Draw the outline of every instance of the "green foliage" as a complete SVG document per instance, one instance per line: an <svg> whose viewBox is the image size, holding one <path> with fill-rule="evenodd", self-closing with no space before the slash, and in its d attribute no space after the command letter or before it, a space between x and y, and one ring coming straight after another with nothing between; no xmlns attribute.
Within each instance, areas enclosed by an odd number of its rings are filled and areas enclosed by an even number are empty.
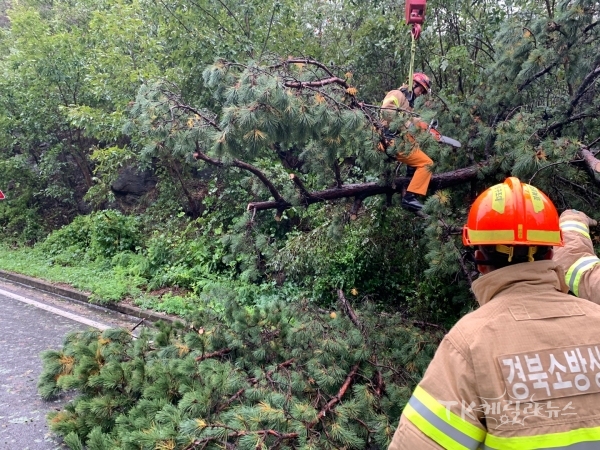
<svg viewBox="0 0 600 450"><path fill-rule="evenodd" d="M365 448L368 442L377 442L382 449L389 443L402 408L433 354L440 336L417 330L403 322L399 315L379 314L368 303L357 313L361 323L353 323L339 313L324 315L315 311L307 304L266 303L263 307L245 308L231 301L218 313L210 309L195 314L189 326L161 324L156 332L145 331L137 340L124 330L78 333L68 336L61 351L49 350L43 353L44 368L37 385L43 398L51 398L68 389L76 388L81 394L62 410L49 414L51 430L66 437L65 441L72 449L84 442L90 448L184 448L192 442L202 442L207 449L220 447L226 442L238 448L259 444L270 449L278 440L283 448ZM342 401L329 402L337 394Z"/></svg>
<svg viewBox="0 0 600 450"><path fill-rule="evenodd" d="M52 233L38 246L41 251L54 258L58 257L65 263L76 263L82 256L90 259L103 258L110 258L121 252L134 251L141 243L141 238L138 221L135 217L125 215L118 211L107 210L98 212L88 216L79 216L68 225Z"/></svg>
<svg viewBox="0 0 600 450"><path fill-rule="evenodd" d="M396 240L376 223L361 222L366 237L378 232L399 244L389 249L379 243L363 263L357 244L362 236L346 237L340 255L318 249L323 262L305 271L299 259L298 273L306 272L312 284L293 274L296 261L291 257L275 271L274 255L321 226L299 210L305 199L288 179L292 171L310 192L341 184L376 182L389 184L392 176L388 161L373 148L379 137L374 129L383 92L406 80L410 51L408 27L402 21L402 7L391 1L318 3L279 1L164 3L114 0L46 3L29 0L15 5L8 13L10 24L0 34L0 63L4 75L0 83L0 175L6 178L10 200L0 205L0 221L13 241L33 242L70 221L90 204L99 210L118 207L110 187L123 168L141 166L156 172L158 187L131 209L148 210L142 233L177 242L178 234L163 230L159 224L182 214L195 220L202 237L193 251L202 255L198 263L182 257L186 243L161 244L138 237L121 219L97 223L91 229L89 258L109 258L124 252L136 253L136 263L114 266L147 282L150 289L175 285L198 292L212 270L251 283L267 283L286 275L323 301L336 286L355 287L368 296L391 299L400 289L403 300L415 291L420 302L422 277L459 275L457 285L470 280L456 258L460 255L448 242ZM490 0L475 2L431 0L416 55L415 69L426 71L433 79L434 95L417 100L416 109L425 119L438 118L443 133L461 140L463 148L455 153L420 132L416 140L434 160L436 174L483 162L479 180L467 193L458 188L452 208L458 225L475 193L510 174L534 179L561 206L595 210L594 180L584 177L574 161L581 144L594 142L598 125L597 56L590 44L598 38L597 1L543 3L524 0L499 4ZM381 281L381 290L366 275L390 254L410 256L417 247L421 253L413 260L422 269ZM294 206L279 225L259 211L250 227L251 214L244 214L246 204L279 196ZM333 230L345 222L344 208L312 207L312 214L332 213ZM219 164L215 177L191 156L198 149ZM53 260L67 265L81 256L79 243ZM322 248L337 249L337 232L318 239ZM287 55L310 55L321 63L307 64L300 58L291 63ZM258 170L273 186L239 165L240 161ZM337 76L337 83L297 86Z"/></svg>
<svg viewBox="0 0 600 450"><path fill-rule="evenodd" d="M599 2L588 0L554 2L431 0L415 57L415 69L427 72L433 80L433 94L418 99L414 108L424 120L438 119L441 132L463 142L458 151L438 144L426 133L415 133L416 141L433 158L435 174L478 165L477 178L443 191L429 191L425 221L399 209L397 199L365 198L357 210L347 200L310 204L305 193L364 183L392 185L397 169L377 150L379 105L385 91L400 86L408 76L410 37L401 5L390 0L321 2L247 0L150 2L145 0L15 1L0 32L0 187L8 196L0 205L0 221L7 243L38 244L34 249L0 247L2 268L69 284L90 292L98 301L117 301L128 296L141 306L189 316L202 314L202 328L165 330L158 335L112 346L91 335L65 345L78 366L52 385L53 376L67 369L47 357L47 379L39 386L45 397L74 386L83 395L53 418L53 427L71 448L184 448L197 440L209 447L228 437L236 448L270 447L274 438L257 432L264 426L302 435L280 443L301 448L356 448L387 445L399 411L436 345L418 343L417 331L407 328L400 318L407 316L448 326L474 306L469 286L475 274L459 236L471 201L485 188L513 174L547 192L560 209L576 208L594 215L598 208L598 175L590 176L578 153L585 144L596 150L600 125L598 83ZM156 175L157 187L133 204L124 204L111 189L123 169L140 167ZM340 290L367 309L360 314L366 336L343 320L308 314L311 302L328 308ZM326 400L314 392L334 395L353 361L361 366L352 392L309 433L305 432ZM381 357L376 367L395 367L383 374L387 397L373 395L375 366L365 355ZM247 211L248 202L278 202L276 220L269 211ZM195 362L195 356L231 346L227 356ZM288 312L277 317L269 315L268 308ZM293 355L295 366L279 367ZM224 307L234 300L245 308ZM110 359L125 350L128 358Z"/></svg>

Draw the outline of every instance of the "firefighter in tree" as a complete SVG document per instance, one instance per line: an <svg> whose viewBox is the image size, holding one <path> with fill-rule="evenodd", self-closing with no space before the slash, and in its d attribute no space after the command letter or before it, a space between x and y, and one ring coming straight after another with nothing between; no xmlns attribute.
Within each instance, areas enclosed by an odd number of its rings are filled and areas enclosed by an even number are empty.
<svg viewBox="0 0 600 450"><path fill-rule="evenodd" d="M472 290L481 307L461 319L445 336L427 370L405 408L389 450L462 449L600 449L600 337L597 331L600 326L600 305L569 295L562 268L552 259L553 247L563 247L563 239L558 213L548 197L536 188L511 177L481 194L473 204L463 231L463 243L475 247L475 259L481 275L472 285Z"/></svg>
<svg viewBox="0 0 600 450"><path fill-rule="evenodd" d="M394 147L393 140L398 135L404 135L412 148L407 152L399 152L392 156L398 161L407 165L407 176L412 178L402 198L401 205L404 209L415 212L420 211L423 207L422 203L418 200L417 195L425 195L431 178L431 172L429 166L434 162L420 148L413 137L409 133L403 134L404 130L389 130L390 125L402 111L412 112L415 99L429 92L431 85L429 77L423 73L418 72L413 75L412 83L413 87L411 92L408 86L404 85L397 89L388 92L383 100L381 112L381 117L384 128L384 135L385 141L382 146L386 154ZM414 118L407 121L404 125L407 129L416 126L422 128L422 121Z"/></svg>

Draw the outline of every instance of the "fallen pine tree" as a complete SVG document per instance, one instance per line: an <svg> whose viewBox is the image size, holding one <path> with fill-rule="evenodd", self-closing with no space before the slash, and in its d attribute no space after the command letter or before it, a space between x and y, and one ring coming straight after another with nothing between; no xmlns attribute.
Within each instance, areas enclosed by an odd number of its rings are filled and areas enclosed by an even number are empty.
<svg viewBox="0 0 600 450"><path fill-rule="evenodd" d="M258 449L385 449L391 439L403 407L433 354L444 330L431 324L419 323L421 330L398 315L384 314L369 305L355 312L339 290L340 313L316 310L307 304L275 303L250 310L231 301L221 313L208 310L200 313L188 324L161 324L157 332L145 331L137 340L126 330L89 331L68 336L62 349L43 353L44 369L38 385L42 397L49 399L75 388L80 394L62 410L49 415L50 429L61 436L71 449Z"/></svg>

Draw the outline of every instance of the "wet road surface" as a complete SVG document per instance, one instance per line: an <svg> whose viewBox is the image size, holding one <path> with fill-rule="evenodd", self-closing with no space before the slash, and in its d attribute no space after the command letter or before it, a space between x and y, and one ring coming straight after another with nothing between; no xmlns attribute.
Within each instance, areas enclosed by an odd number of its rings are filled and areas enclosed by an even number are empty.
<svg viewBox="0 0 600 450"><path fill-rule="evenodd" d="M82 331L90 328L125 327L132 330L139 319L89 305L78 304L7 282L0 281L0 450L45 450L66 449L58 437L52 435L47 427L45 417L48 412L59 409L68 401L68 397L49 402L42 400L37 393L37 380L42 368L40 353L44 350L61 348L64 336L71 331Z"/></svg>

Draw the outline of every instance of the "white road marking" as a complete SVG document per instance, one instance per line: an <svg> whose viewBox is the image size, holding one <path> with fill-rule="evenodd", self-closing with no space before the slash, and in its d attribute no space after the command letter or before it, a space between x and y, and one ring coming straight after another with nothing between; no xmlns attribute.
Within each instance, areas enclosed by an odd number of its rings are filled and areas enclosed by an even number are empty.
<svg viewBox="0 0 600 450"><path fill-rule="evenodd" d="M67 318L98 329L103 331L112 327L90 319L71 313L62 310L27 298L4 290L0 289L0 294L5 296L22 302Z"/></svg>

